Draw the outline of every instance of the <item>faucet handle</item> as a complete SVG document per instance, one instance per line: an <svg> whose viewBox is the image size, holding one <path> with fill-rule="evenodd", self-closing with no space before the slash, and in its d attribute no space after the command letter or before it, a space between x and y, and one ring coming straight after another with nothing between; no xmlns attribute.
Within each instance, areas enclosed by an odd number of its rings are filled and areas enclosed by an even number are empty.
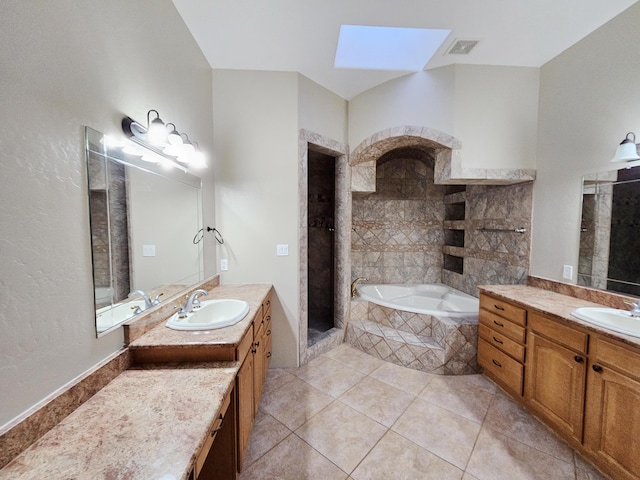
<svg viewBox="0 0 640 480"><path fill-rule="evenodd" d="M157 295L154 299L152 303L154 306L159 304L161 302L160 297L164 295L165 294L161 292L161 293Z"/></svg>

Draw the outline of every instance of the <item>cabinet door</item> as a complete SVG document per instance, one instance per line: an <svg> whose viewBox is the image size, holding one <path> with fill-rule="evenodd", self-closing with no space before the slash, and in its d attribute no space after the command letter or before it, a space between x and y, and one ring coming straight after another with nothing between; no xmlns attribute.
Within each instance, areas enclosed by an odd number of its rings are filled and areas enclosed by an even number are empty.
<svg viewBox="0 0 640 480"><path fill-rule="evenodd" d="M253 391L254 379L253 377L254 357L253 353L249 353L246 357L237 375L237 392L238 400L237 404L238 418L238 472L242 471L242 466L246 449L248 445L254 418L253 399Z"/></svg>
<svg viewBox="0 0 640 480"><path fill-rule="evenodd" d="M582 435L585 378L586 374L585 357L534 333L530 333L527 348L527 362L525 370L525 400L531 408L553 425L563 434L574 439L578 442L582 442Z"/></svg>
<svg viewBox="0 0 640 480"><path fill-rule="evenodd" d="M606 464L617 479L640 479L640 381L617 372L610 367L594 364L589 371L585 420L585 447L601 461Z"/></svg>
<svg viewBox="0 0 640 480"><path fill-rule="evenodd" d="M254 346L252 352L254 356L254 377L253 396L254 414L256 416L259 405L259 403L262 392L264 380L265 358L265 330L263 325L255 339Z"/></svg>

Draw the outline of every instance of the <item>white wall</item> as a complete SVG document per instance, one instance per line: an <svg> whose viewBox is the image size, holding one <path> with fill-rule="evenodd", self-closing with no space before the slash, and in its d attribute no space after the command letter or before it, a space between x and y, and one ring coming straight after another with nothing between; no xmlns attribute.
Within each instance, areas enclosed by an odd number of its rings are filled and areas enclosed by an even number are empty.
<svg viewBox="0 0 640 480"><path fill-rule="evenodd" d="M296 73L219 70L213 70L213 98L216 195L215 199L217 227L224 237L225 244L218 249L218 259L228 258L229 270L220 274L222 284L245 283L272 283L278 296L273 305L273 349L272 366L292 366L298 363L298 267L299 263L298 206L298 81ZM276 244L289 244L289 256L276 256Z"/></svg>
<svg viewBox="0 0 640 480"><path fill-rule="evenodd" d="M131 265L131 290L138 289L147 292L162 285L183 285L187 287L201 281L200 274L202 267L201 249L202 243L194 245L192 240L199 228L201 212L199 206L201 202L199 188L133 168L127 168L127 205L129 228L129 245ZM155 247L155 256L145 256L142 247L146 245ZM163 220L171 224L159 227L159 222Z"/></svg>
<svg viewBox="0 0 640 480"><path fill-rule="evenodd" d="M346 145L348 141L348 127L347 122L348 102L335 94L302 75L298 75L299 102L298 107L298 127L305 129Z"/></svg>
<svg viewBox="0 0 640 480"><path fill-rule="evenodd" d="M464 168L535 168L538 88L538 69L530 68L463 65L455 65L420 72L393 80L365 92L353 99L349 104L349 135L351 150L355 149L363 140L381 130L404 125L414 125L428 127L451 135L462 142L462 160Z"/></svg>
<svg viewBox="0 0 640 480"><path fill-rule="evenodd" d="M361 142L378 131L403 125L424 126L450 134L454 128L454 67L442 67L433 70L423 71L395 79L360 94L349 102L349 144L352 151L356 149Z"/></svg>
<svg viewBox="0 0 640 480"><path fill-rule="evenodd" d="M542 67L540 85L537 176L534 193L534 211L530 274L562 281L562 268L565 263L574 266L574 282L578 257L581 198L581 177L587 173L618 168L609 163L618 144L630 130L640 134L640 91L638 80L640 72L640 4L636 4L626 11Z"/></svg>
<svg viewBox="0 0 640 480"><path fill-rule="evenodd" d="M535 168L536 163L539 68L456 65L455 70L454 130L450 133L463 143L462 158L464 168Z"/></svg>
<svg viewBox="0 0 640 480"><path fill-rule="evenodd" d="M95 331L86 174L83 146L83 125L108 133L120 133L120 121L125 114L144 121L148 108L158 109L165 121L173 121L206 149L211 146L211 70L170 0L108 0L58 0L54 2L3 0L0 18L0 253L0 426L122 347L122 334L119 330L96 340ZM205 196L212 198L212 181L207 177ZM205 220L214 218L210 202L205 208Z"/></svg>

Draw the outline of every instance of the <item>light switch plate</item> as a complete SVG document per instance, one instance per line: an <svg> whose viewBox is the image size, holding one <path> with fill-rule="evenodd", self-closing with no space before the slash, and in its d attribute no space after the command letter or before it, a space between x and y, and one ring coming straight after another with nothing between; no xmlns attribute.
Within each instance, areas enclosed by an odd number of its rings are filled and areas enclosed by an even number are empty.
<svg viewBox="0 0 640 480"><path fill-rule="evenodd" d="M573 267L570 265L564 265L563 268L563 278L566 279L571 280L572 278L573 271Z"/></svg>
<svg viewBox="0 0 640 480"><path fill-rule="evenodd" d="M156 246L154 245L143 245L142 247L142 251L143 257L155 257L156 255Z"/></svg>
<svg viewBox="0 0 640 480"><path fill-rule="evenodd" d="M277 256L287 256L289 255L288 248L288 244L278 244L277 247Z"/></svg>
<svg viewBox="0 0 640 480"><path fill-rule="evenodd" d="M228 271L228 259L221 259L220 262L220 270L223 271Z"/></svg>

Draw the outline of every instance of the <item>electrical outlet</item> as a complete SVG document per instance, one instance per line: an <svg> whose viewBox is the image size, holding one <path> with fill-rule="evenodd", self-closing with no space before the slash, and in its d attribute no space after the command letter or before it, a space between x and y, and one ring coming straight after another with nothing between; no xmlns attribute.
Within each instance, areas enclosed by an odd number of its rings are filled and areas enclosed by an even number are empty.
<svg viewBox="0 0 640 480"><path fill-rule="evenodd" d="M154 245L144 245L142 246L143 256L146 257L155 257L156 255L156 246Z"/></svg>
<svg viewBox="0 0 640 480"><path fill-rule="evenodd" d="M223 271L228 271L228 259L221 259L220 262L220 270Z"/></svg>
<svg viewBox="0 0 640 480"><path fill-rule="evenodd" d="M277 247L277 256L287 256L289 255L288 248L288 244L278 244Z"/></svg>
<svg viewBox="0 0 640 480"><path fill-rule="evenodd" d="M566 279L570 280L572 279L573 271L573 267L570 265L564 265L563 268L563 278Z"/></svg>

